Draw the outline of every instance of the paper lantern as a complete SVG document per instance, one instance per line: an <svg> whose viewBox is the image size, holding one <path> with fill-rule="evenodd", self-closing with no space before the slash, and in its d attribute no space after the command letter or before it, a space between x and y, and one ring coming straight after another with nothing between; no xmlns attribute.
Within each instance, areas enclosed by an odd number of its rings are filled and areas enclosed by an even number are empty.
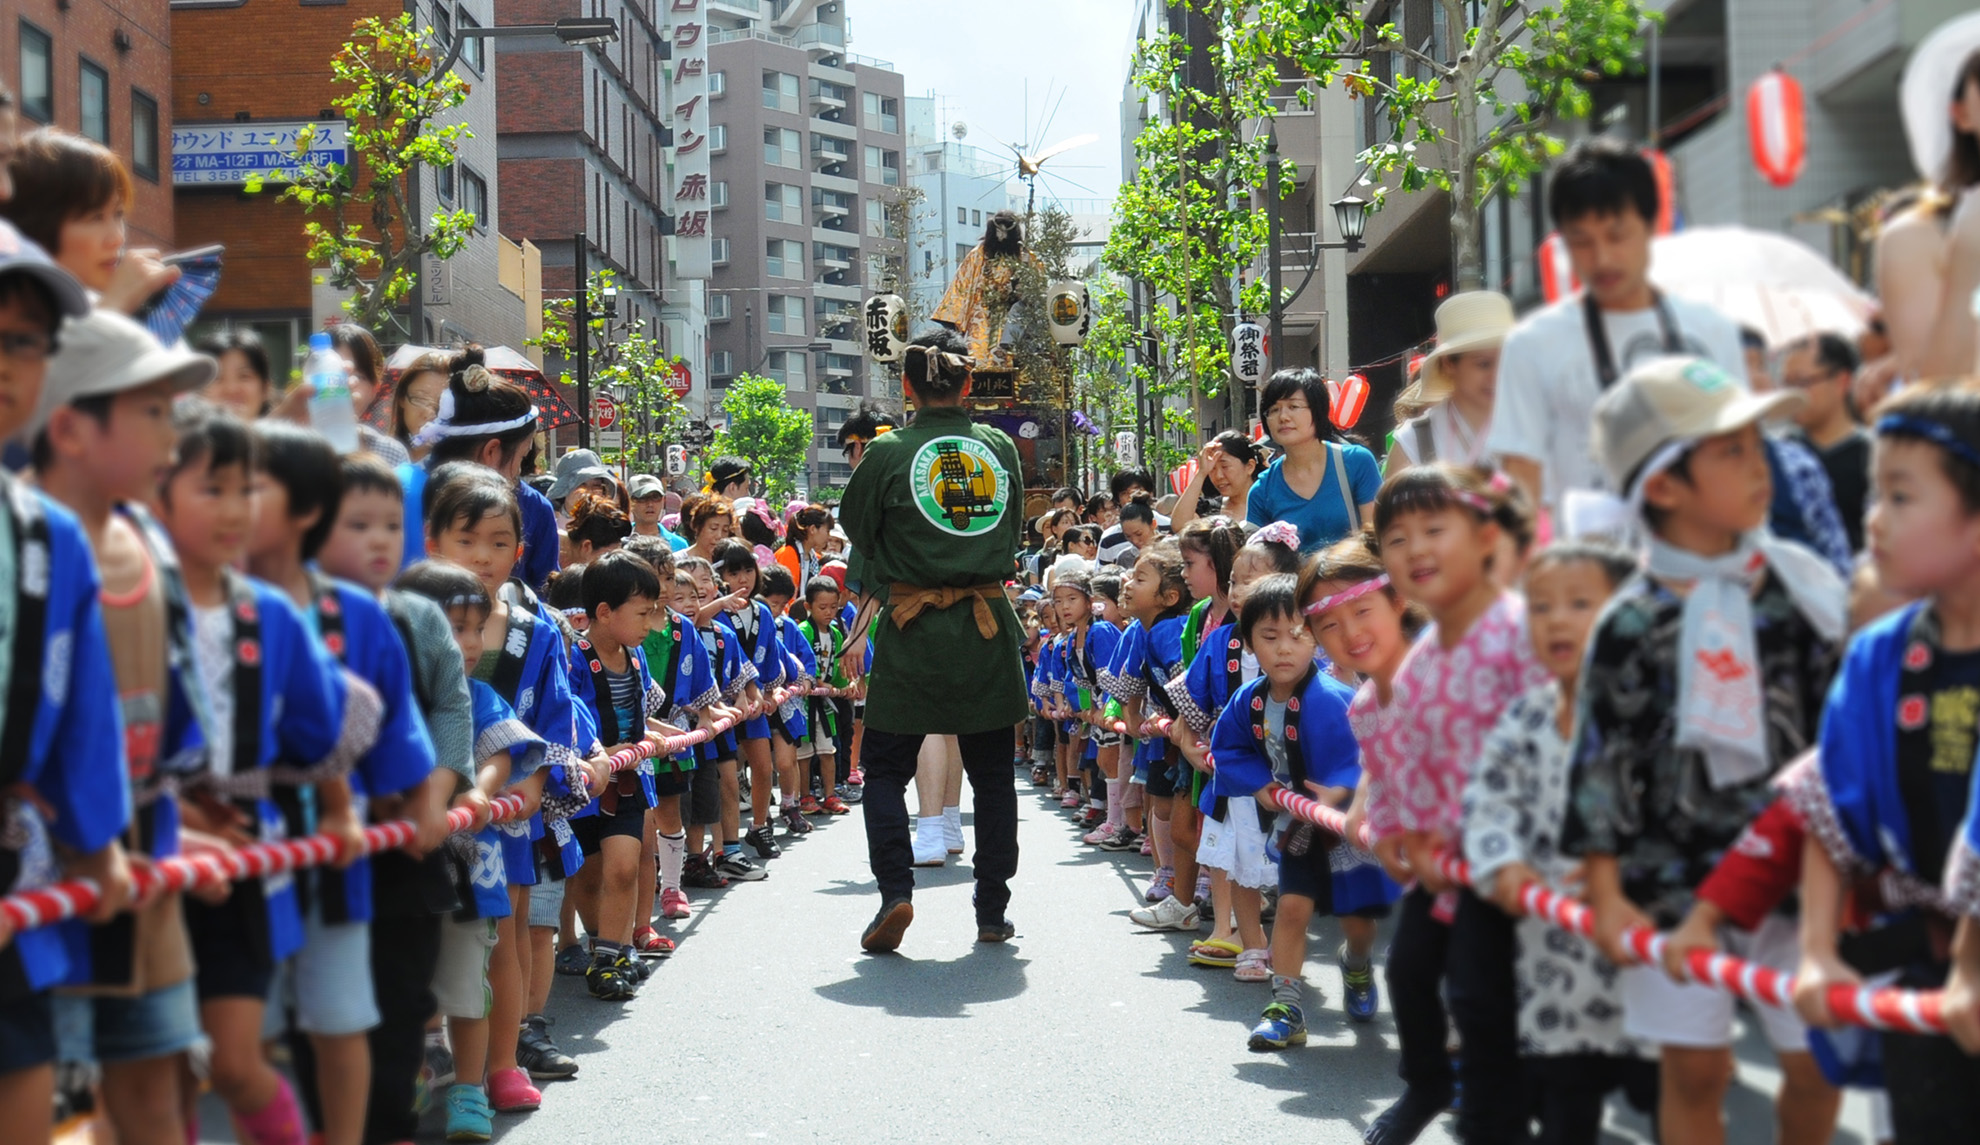
<svg viewBox="0 0 1980 1145"><path fill-rule="evenodd" d="M1409 359L1407 367L1407 376L1411 379L1419 378L1424 363L1427 359L1427 354L1413 354Z"/></svg>
<svg viewBox="0 0 1980 1145"><path fill-rule="evenodd" d="M1646 149L1642 155L1651 167L1658 193L1659 210L1655 225L1655 233L1660 235L1672 233L1675 229L1676 206L1673 168L1667 153L1657 149Z"/></svg>
<svg viewBox="0 0 1980 1145"><path fill-rule="evenodd" d="M1082 343L1090 327L1090 312L1087 288L1084 283L1076 280L1055 280L1048 285L1048 317L1050 329L1056 343L1063 346L1075 346Z"/></svg>
<svg viewBox="0 0 1980 1145"><path fill-rule="evenodd" d="M1803 91L1798 81L1784 71L1774 70L1754 81L1747 93L1750 144L1756 168L1775 187L1787 187L1798 178L1806 158L1806 141Z"/></svg>
<svg viewBox="0 0 1980 1145"><path fill-rule="evenodd" d="M1354 427L1365 408L1371 388L1365 376L1359 373L1351 373L1337 387L1331 384L1329 388L1332 395L1330 418L1336 427L1344 429Z"/></svg>
<svg viewBox="0 0 1980 1145"><path fill-rule="evenodd" d="M1114 451L1116 462L1123 467L1132 468L1139 464L1138 436L1132 431L1120 431L1114 435Z"/></svg>
<svg viewBox="0 0 1980 1145"><path fill-rule="evenodd" d="M877 362L890 363L900 361L908 341L908 311L904 300L894 294L881 294L868 299L864 307L864 325L868 354Z"/></svg>
<svg viewBox="0 0 1980 1145"><path fill-rule="evenodd" d="M1173 491L1179 496L1194 478L1198 469L1198 463L1192 459L1180 466L1170 471L1169 478Z"/></svg>
<svg viewBox="0 0 1980 1145"><path fill-rule="evenodd" d="M1536 256L1544 301L1552 303L1579 290L1582 286L1574 274L1565 241L1557 232L1551 232L1541 243Z"/></svg>
<svg viewBox="0 0 1980 1145"><path fill-rule="evenodd" d="M1264 329L1256 323L1237 323L1232 332L1231 370L1235 378L1247 384L1254 384L1264 379L1266 366L1266 335Z"/></svg>

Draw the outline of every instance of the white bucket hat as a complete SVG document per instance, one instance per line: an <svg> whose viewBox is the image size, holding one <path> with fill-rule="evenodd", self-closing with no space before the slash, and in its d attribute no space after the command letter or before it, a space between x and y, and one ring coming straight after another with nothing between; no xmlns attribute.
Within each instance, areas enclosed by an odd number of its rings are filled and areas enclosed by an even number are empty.
<svg viewBox="0 0 1980 1145"><path fill-rule="evenodd" d="M1952 151L1953 130L1948 111L1955 97L1954 85L1966 60L1980 49L1980 10L1942 22L1917 46L1906 66L1900 83L1900 108L1912 160L1919 175L1929 181L1940 178Z"/></svg>
<svg viewBox="0 0 1980 1145"><path fill-rule="evenodd" d="M1462 352L1499 347L1516 322L1512 303L1508 297L1495 291L1472 291L1453 295L1439 306L1435 314L1437 345L1424 360L1417 388L1421 401L1436 401L1447 395L1452 387L1440 364L1450 356Z"/></svg>

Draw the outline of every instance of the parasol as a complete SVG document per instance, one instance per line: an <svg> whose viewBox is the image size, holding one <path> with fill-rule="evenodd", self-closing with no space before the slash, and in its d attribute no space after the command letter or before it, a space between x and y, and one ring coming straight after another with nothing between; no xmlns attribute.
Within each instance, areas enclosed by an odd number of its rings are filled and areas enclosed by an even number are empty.
<svg viewBox="0 0 1980 1145"><path fill-rule="evenodd" d="M1654 285L1670 294L1710 305L1734 321L1762 332L1770 348L1779 348L1807 334L1832 333L1851 339L1862 332L1877 303L1814 248L1786 235L1734 226L1691 228L1653 240L1650 278Z"/></svg>
<svg viewBox="0 0 1980 1145"><path fill-rule="evenodd" d="M546 379L540 368L520 352L505 346L490 346L483 349L486 368L492 373L521 387L529 396L538 409L541 428L547 430L579 422L578 416L553 383ZM413 362L426 353L447 351L434 347L407 344L401 346L391 354L386 363L386 394L395 385L400 374ZM372 408L389 412L392 404L382 398Z"/></svg>

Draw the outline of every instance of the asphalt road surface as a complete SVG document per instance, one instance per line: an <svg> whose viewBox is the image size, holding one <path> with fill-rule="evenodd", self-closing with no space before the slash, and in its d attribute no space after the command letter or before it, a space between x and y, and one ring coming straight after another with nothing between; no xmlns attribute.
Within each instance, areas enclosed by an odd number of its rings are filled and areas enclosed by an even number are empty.
<svg viewBox="0 0 1980 1145"><path fill-rule="evenodd" d="M1367 1027L1346 1022L1334 954L1340 938L1330 922L1316 922L1307 970L1309 1045L1283 1054L1251 1054L1245 1040L1270 988L1186 964L1184 935L1144 933L1127 921L1150 860L1083 848L1068 818L1020 776L1021 860L1011 912L1019 937L1006 947L976 945L967 854L938 870L917 870L916 918L898 955L865 956L856 939L877 906L858 808L794 843L762 882L694 894L695 917L669 931L681 946L630 1004L595 1002L574 978L558 978L551 1004L557 1040L583 1064L577 1080L547 1084L540 1112L496 1118L496 1140L507 1145L564 1145L585 1140L897 1143L1247 1140L1350 1144L1399 1092L1394 1031L1387 1008ZM1735 1145L1772 1141L1770 1093L1776 1076L1764 1044L1749 1030L1731 1106ZM1837 1142L1870 1145L1865 1101L1852 1095ZM1648 1141L1645 1121L1612 1109L1605 1143ZM1429 1144L1456 1140L1448 1117L1420 1138ZM203 1119L208 1135L226 1133L225 1117L214 1109ZM426 1133L437 1140L441 1125L430 1115Z"/></svg>

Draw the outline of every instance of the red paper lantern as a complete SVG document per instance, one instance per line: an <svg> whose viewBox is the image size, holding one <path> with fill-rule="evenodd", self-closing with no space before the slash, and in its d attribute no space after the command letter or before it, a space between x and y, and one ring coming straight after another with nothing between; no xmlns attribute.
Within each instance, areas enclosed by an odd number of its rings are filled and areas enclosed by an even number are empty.
<svg viewBox="0 0 1980 1145"><path fill-rule="evenodd" d="M1803 90L1790 74L1777 70L1769 72L1754 81L1747 94L1750 143L1756 167L1773 186L1785 187L1793 183L1801 172L1806 156Z"/></svg>
<svg viewBox="0 0 1980 1145"><path fill-rule="evenodd" d="M1672 233L1675 229L1675 215L1676 211L1673 167L1667 153L1657 149L1646 149L1642 154L1652 169L1659 197L1659 210L1654 232L1659 235Z"/></svg>
<svg viewBox="0 0 1980 1145"><path fill-rule="evenodd" d="M1354 373L1347 376L1336 388L1330 385L1333 396L1330 418L1336 426L1344 429L1354 427L1366 406L1371 387L1367 379L1361 373Z"/></svg>
<svg viewBox="0 0 1980 1145"><path fill-rule="evenodd" d="M1579 290L1582 286L1574 274L1565 241L1557 232L1551 232L1541 243L1536 256L1544 299L1550 304Z"/></svg>

